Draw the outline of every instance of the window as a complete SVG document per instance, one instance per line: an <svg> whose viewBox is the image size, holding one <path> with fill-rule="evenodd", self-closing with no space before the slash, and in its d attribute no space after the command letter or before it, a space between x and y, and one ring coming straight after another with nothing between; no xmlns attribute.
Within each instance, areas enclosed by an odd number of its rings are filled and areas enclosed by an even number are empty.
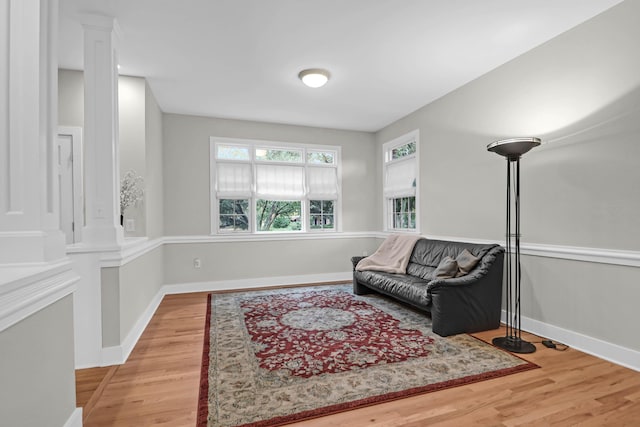
<svg viewBox="0 0 640 427"><path fill-rule="evenodd" d="M318 232L337 231L340 202L340 147L277 143L262 141L251 141L211 137L211 179L212 233Z"/></svg>
<svg viewBox="0 0 640 427"><path fill-rule="evenodd" d="M384 182L383 186L385 222L384 226L386 230L401 231L418 231L417 201L418 165L417 157L418 149L418 132L417 130L387 143L383 145Z"/></svg>

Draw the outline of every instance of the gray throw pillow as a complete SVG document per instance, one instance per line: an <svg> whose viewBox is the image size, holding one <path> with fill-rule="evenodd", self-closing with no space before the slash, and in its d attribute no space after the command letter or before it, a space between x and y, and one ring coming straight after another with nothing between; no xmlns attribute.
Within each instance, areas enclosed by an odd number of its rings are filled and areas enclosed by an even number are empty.
<svg viewBox="0 0 640 427"><path fill-rule="evenodd" d="M457 261L447 255L445 258L443 258L437 267L434 271L434 278L438 278L443 279L456 277L458 270L458 266Z"/></svg>
<svg viewBox="0 0 640 427"><path fill-rule="evenodd" d="M472 254L466 249L465 249L456 257L456 261L458 269L455 277L463 276L469 273L478 263L480 259L479 257L476 257Z"/></svg>

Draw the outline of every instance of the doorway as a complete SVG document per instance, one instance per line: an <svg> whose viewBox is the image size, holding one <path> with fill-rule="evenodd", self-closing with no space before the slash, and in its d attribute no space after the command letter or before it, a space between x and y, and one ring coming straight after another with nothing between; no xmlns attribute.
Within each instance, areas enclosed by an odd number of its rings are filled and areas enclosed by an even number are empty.
<svg viewBox="0 0 640 427"><path fill-rule="evenodd" d="M66 234L66 244L68 245L80 242L82 229L84 225L82 179L82 129L78 127L59 127L56 147L60 216L60 229Z"/></svg>

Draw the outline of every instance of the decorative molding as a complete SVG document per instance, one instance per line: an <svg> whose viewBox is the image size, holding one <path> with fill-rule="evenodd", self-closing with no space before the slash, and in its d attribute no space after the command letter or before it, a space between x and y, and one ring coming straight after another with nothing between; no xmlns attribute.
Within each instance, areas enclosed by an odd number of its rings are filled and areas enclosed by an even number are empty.
<svg viewBox="0 0 640 427"><path fill-rule="evenodd" d="M155 239L149 240L145 238L139 238L141 239L130 240L130 243L125 245L118 253L105 253L101 258L101 267L120 267L158 248L163 245L163 239Z"/></svg>
<svg viewBox="0 0 640 427"><path fill-rule="evenodd" d="M637 267L640 267L640 251L635 251L582 247L553 245L530 243L521 243L521 254L531 256L554 258L569 260L617 265ZM467 238L444 236L435 236L423 235L424 237L437 240L445 240L485 244L490 243L502 243L494 240Z"/></svg>
<svg viewBox="0 0 640 427"><path fill-rule="evenodd" d="M525 255L563 259L588 262L608 264L637 267L640 267L640 251L631 251L594 248L535 244L523 244L521 247L521 253Z"/></svg>
<svg viewBox="0 0 640 427"><path fill-rule="evenodd" d="M127 238L122 246L108 246L110 247L78 244L79 245L71 245L67 246L67 254L84 254L95 253L100 255L100 267L120 267L153 250L163 245L165 242L163 238L152 239L142 238Z"/></svg>
<svg viewBox="0 0 640 427"><path fill-rule="evenodd" d="M83 411L81 407L79 407L74 410L69 418L68 418L63 427L82 427L83 425L82 419Z"/></svg>
<svg viewBox="0 0 640 427"><path fill-rule="evenodd" d="M541 337L550 339L567 345L575 349L583 352L611 362L640 372L640 351L631 349L595 338L573 331L539 321L528 317L521 316L522 330L532 333ZM506 314L503 309L501 319L504 323Z"/></svg>
<svg viewBox="0 0 640 427"><path fill-rule="evenodd" d="M4 330L74 292L76 288L75 284L80 279L72 269L69 259L59 263L36 267L11 267L1 268L2 276L8 278L0 283L0 331Z"/></svg>
<svg viewBox="0 0 640 427"><path fill-rule="evenodd" d="M313 240L332 239L374 238L381 237L381 233L375 232L322 232L314 233L311 232L307 233L279 233L257 234L239 234L200 235L178 236L165 236L162 241L167 244L215 243L246 242L269 241Z"/></svg>
<svg viewBox="0 0 640 427"><path fill-rule="evenodd" d="M196 292L237 290L244 289L258 289L267 287L328 282L341 281L352 281L352 271L347 272L338 272L332 273L271 277L247 279L227 280L204 282L196 282L177 284L164 285L162 289L163 295Z"/></svg>

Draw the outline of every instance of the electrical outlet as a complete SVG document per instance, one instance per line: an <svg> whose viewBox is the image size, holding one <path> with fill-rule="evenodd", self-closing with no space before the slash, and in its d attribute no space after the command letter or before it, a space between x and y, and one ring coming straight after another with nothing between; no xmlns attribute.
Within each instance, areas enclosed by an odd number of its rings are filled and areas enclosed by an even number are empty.
<svg viewBox="0 0 640 427"><path fill-rule="evenodd" d="M201 259L199 258L194 258L193 260L193 264L194 268L198 269L201 268Z"/></svg>
<svg viewBox="0 0 640 427"><path fill-rule="evenodd" d="M368 256L368 250L367 252L366 250L362 252L362 256L366 256L364 257Z"/></svg>
<svg viewBox="0 0 640 427"><path fill-rule="evenodd" d="M133 219L126 219L125 222L125 231L130 232L136 231L135 230L135 220Z"/></svg>

